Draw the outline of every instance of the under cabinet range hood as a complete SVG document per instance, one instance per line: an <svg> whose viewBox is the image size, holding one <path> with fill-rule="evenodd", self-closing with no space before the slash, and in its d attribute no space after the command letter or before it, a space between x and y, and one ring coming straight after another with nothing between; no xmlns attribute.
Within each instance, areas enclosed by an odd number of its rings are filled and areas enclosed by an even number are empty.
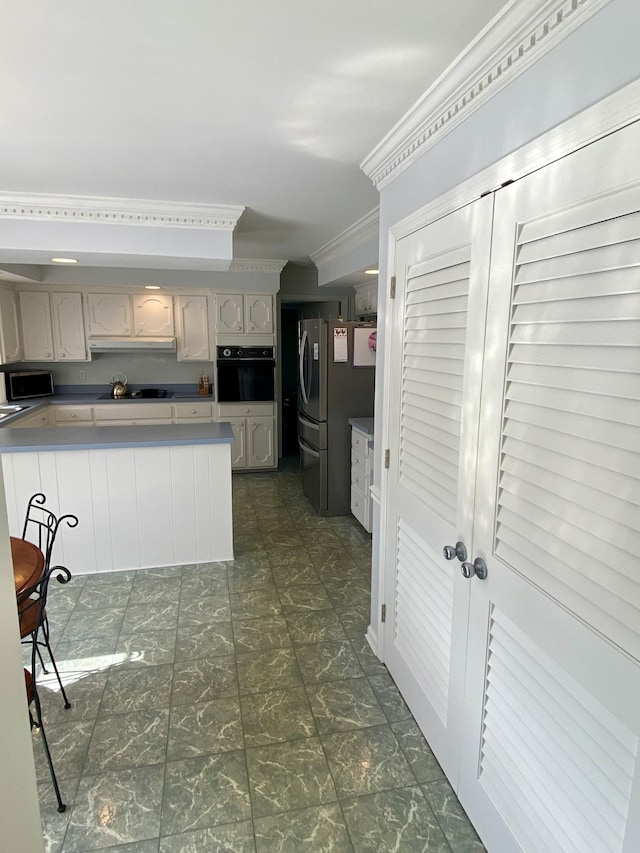
<svg viewBox="0 0 640 853"><path fill-rule="evenodd" d="M176 337L139 337L117 336L91 336L88 340L88 347L90 352L132 351L138 352L150 350L153 351L165 351L176 352Z"/></svg>

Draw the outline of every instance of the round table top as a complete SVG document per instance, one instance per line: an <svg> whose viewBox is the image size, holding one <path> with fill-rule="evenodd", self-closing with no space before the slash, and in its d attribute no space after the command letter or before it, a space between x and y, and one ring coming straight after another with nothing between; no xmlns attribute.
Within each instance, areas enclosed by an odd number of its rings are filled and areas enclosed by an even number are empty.
<svg viewBox="0 0 640 853"><path fill-rule="evenodd" d="M15 537L10 537L16 594L19 595L36 583L40 577L44 568L44 556L41 550L32 543Z"/></svg>

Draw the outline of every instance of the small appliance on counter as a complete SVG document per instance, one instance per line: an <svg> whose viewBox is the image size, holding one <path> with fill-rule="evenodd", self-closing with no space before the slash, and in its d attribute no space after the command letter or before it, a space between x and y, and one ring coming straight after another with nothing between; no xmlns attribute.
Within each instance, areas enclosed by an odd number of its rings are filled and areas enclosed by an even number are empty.
<svg viewBox="0 0 640 853"><path fill-rule="evenodd" d="M6 371L5 376L7 400L12 401L42 397L52 396L54 392L54 387L52 371Z"/></svg>
<svg viewBox="0 0 640 853"><path fill-rule="evenodd" d="M111 383L111 396L115 399L124 398L128 396L128 392L127 388L128 378L123 372L115 374Z"/></svg>

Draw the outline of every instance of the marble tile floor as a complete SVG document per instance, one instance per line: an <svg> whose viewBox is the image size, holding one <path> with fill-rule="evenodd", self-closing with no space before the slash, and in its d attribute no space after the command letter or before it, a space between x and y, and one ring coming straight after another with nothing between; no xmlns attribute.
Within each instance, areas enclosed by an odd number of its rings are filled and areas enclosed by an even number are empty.
<svg viewBox="0 0 640 853"><path fill-rule="evenodd" d="M43 675L40 683L45 723L67 811L58 814L38 732L33 735L46 851L50 853L79 853L108 850L112 853L348 853L477 853L484 850L385 667L373 656L364 637L369 619L370 538L352 517L319 518L302 493L297 468L287 464L277 473L233 475L236 560L230 562L74 577L67 587L51 588L48 610L55 652L73 707L65 711L56 684Z"/></svg>

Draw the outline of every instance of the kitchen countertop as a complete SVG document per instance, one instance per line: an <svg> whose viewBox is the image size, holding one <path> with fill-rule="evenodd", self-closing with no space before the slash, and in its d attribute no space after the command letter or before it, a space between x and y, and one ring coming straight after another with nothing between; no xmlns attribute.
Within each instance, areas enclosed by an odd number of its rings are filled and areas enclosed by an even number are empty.
<svg viewBox="0 0 640 853"><path fill-rule="evenodd" d="M231 426L227 421L208 424L161 424L142 426L89 426L67 427L63 429L37 428L24 429L18 428L13 429L8 425L0 431L0 452L5 453L141 447L210 444L231 444L234 440Z"/></svg>
<svg viewBox="0 0 640 853"><path fill-rule="evenodd" d="M369 417L367 418L349 418L348 423L355 428L368 435L373 437L374 429L374 417Z"/></svg>

